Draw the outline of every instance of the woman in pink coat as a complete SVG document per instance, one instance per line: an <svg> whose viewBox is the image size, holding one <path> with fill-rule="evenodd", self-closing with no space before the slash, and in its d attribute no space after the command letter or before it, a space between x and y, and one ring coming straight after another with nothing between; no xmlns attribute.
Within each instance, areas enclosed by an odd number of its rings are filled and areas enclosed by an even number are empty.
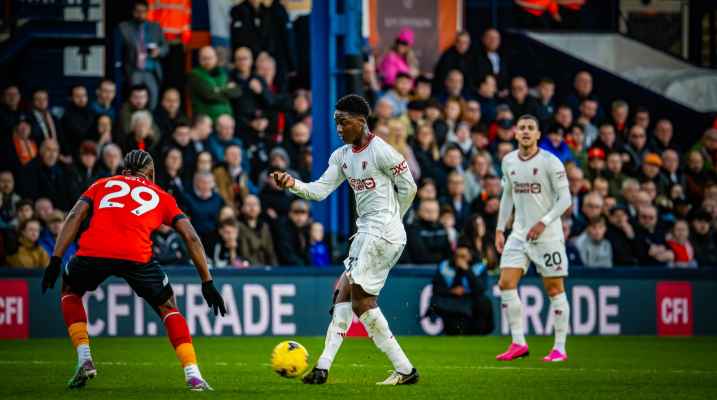
<svg viewBox="0 0 717 400"><path fill-rule="evenodd" d="M378 68L378 73L382 80L384 86L392 87L395 81L396 77L399 73L406 73L414 77L418 76L418 62L412 49L414 42L414 32L409 28L403 28L399 33L390 51L384 55Z"/></svg>

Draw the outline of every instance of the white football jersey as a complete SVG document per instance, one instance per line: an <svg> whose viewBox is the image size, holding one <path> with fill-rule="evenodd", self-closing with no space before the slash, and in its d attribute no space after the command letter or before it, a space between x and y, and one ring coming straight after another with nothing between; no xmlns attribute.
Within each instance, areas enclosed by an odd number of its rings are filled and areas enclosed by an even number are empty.
<svg viewBox="0 0 717 400"><path fill-rule="evenodd" d="M555 156L546 150L541 149L530 159L524 160L520 158L518 149L504 156L502 163L502 180L503 190L510 191L514 205L515 213L511 234L525 240L530 229L552 209L558 198L558 192L569 186L565 169L561 161ZM537 241L540 242L560 240L564 240L561 219L557 218L545 226L546 228Z"/></svg>
<svg viewBox="0 0 717 400"><path fill-rule="evenodd" d="M346 179L355 194L358 217L356 221L358 232L378 236L392 243L406 244L406 235L401 217L410 206L416 191L416 187L404 157L379 137L372 136L371 140L361 148L355 148L350 145L344 145L333 152L329 160L329 167L317 181L306 183L297 180L294 187L290 191L305 199L314 200L321 200L330 194Z"/></svg>

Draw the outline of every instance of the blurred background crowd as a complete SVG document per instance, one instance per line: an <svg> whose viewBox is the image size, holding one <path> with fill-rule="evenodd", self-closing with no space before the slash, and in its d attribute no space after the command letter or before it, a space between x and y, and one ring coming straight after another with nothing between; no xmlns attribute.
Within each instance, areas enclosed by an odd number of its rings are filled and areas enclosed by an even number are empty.
<svg viewBox="0 0 717 400"><path fill-rule="evenodd" d="M247 0L224 11L221 28L227 39L199 49L191 72L176 67L175 47L182 46L182 19L167 19L142 0L133 2L132 19L118 25L113 36L115 74L93 87L73 85L64 97L51 97L48 89L13 81L3 87L0 113L0 264L16 268L44 268L65 216L79 196L95 180L121 173L122 155L135 148L149 151L155 159L156 183L175 197L200 234L213 269L271 265L324 267L340 263L344 255L332 249L323 226L312 219L312 205L278 188L267 173L282 169L307 182L321 166L313 166L313 154L334 149L312 147L312 95L300 66L306 55L289 45L288 15L281 2ZM405 218L408 241L401 263L445 265L467 278L497 267L499 256L492 245L501 194L501 158L515 148L515 121L523 114L534 114L541 122L541 150L555 154L566 165L573 205L562 219L571 267L658 266L705 268L717 265L717 126L702 130L698 142L687 142L669 119L641 104L641 98L624 98L608 102L595 95L600 84L587 70L576 73L570 87L556 87L557 77L548 75L533 83L515 72L514 59L506 57L500 30L485 28L477 35L460 31L435 65L420 65L414 51L414 31L406 27L394 39L391 48L367 50L362 63L362 91L374 109L369 128L405 157L419 188L414 205ZM186 247L171 227L163 227L153 235L155 257L167 266L189 263ZM525 25L560 23L548 9L539 14L525 13ZM436 285L450 272L439 268Z"/></svg>

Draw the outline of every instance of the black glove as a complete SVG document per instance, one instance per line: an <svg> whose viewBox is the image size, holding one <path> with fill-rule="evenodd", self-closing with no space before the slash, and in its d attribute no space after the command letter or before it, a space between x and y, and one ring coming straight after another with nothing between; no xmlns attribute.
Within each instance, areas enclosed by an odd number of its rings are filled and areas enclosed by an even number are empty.
<svg viewBox="0 0 717 400"><path fill-rule="evenodd" d="M48 288L54 288L55 283L60 273L61 268L62 258L56 256L52 256L49 264L44 271L42 282L42 293L44 294Z"/></svg>
<svg viewBox="0 0 717 400"><path fill-rule="evenodd" d="M209 307L213 309L215 316L220 313L223 317L226 313L226 308L223 299L218 291L215 287L212 280L202 283L202 292L203 296Z"/></svg>

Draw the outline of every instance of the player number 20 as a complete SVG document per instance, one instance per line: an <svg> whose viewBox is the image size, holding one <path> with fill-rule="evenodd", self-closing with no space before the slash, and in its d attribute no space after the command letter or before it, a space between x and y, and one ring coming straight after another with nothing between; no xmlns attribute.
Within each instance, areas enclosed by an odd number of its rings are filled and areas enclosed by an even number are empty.
<svg viewBox="0 0 717 400"><path fill-rule="evenodd" d="M545 265L546 267L550 267L560 265L562 261L561 254L558 252L553 252L552 254L550 253L545 253L544 256Z"/></svg>
<svg viewBox="0 0 717 400"><path fill-rule="evenodd" d="M124 181L110 180L105 185L106 188L119 187L119 190L108 194L103 197L100 202L99 208L124 208L125 204L121 202L111 200L121 198L130 195L133 200L140 206L130 211L132 214L140 216L156 208L159 203L159 196L155 191L147 187L142 186L138 186L133 189ZM142 194L149 194L148 199L142 197Z"/></svg>

